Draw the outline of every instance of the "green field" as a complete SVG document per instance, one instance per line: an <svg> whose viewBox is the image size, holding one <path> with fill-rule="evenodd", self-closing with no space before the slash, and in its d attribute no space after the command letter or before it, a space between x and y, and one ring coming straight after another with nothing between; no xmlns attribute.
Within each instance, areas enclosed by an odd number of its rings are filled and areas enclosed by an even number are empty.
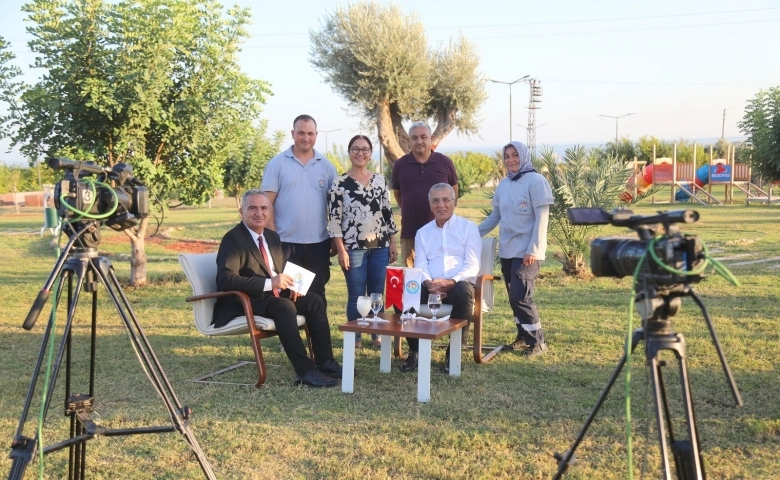
<svg viewBox="0 0 780 480"><path fill-rule="evenodd" d="M219 478L339 479L382 478L457 479L550 478L558 468L552 454L568 448L620 357L627 326L630 279L601 278L581 281L563 276L551 252L543 268L536 295L550 349L547 354L528 360L517 353L503 353L488 365L477 365L464 352L462 377L453 379L441 371L444 349L435 349L430 404L416 403L416 374L400 374L396 359L391 374L378 374L379 351L367 348L358 351L355 393L347 396L337 388L321 390L293 387L293 371L274 338L263 342L270 374L264 388L196 385L186 380L252 356L247 337L205 338L193 326L191 308L184 300L191 292L176 259L175 241L147 241L150 285L140 289L126 288L127 294L180 400L194 410L191 426ZM776 207L737 205L698 208L702 220L683 229L701 237L715 257L736 258L723 261L742 282L739 288L713 274L695 286L709 310L745 404L736 409L706 326L695 304L686 298L673 326L688 339L688 365L707 476L711 479L777 478L780 467L780 348L780 210ZM40 211L0 211L0 302L0 365L0 434L7 452L0 452L0 476L10 469L8 455L46 323L44 314L30 333L20 326L55 261L50 235L38 236L43 217ZM168 422L165 410L141 370L112 305L101 292L99 306L95 421L107 428L162 425ZM181 436L170 433L90 440L87 452L87 478L204 478ZM622 376L577 452L578 462L567 479L627 479L624 387ZM659 447L642 346L633 357L631 397L635 478L661 478ZM174 209L162 227L171 238L218 240L238 219L232 199L210 208ZM81 300L74 328L74 392L85 391L90 302ZM497 290L496 308L485 316L485 343L492 346L512 340L515 329L502 285ZM342 336L336 326L343 321L346 290L343 276L334 260L328 303L336 357L341 358ZM65 382L59 380L43 432L46 445L68 437L68 423L61 413ZM119 278L127 279L129 245L123 235L104 228L100 251L112 258ZM477 190L462 199L457 212L478 222L489 201ZM66 451L46 455L44 478L63 478L68 467ZM675 411L679 405L679 386L675 367L665 373ZM231 380L253 382L253 369L246 368L231 375ZM646 204L635 209L644 214L667 206ZM626 230L608 227L599 234L627 234ZM66 312L59 308L57 332L61 331ZM33 436L36 423L32 418L24 432ZM29 465L27 479L37 475L37 464ZM38 390L31 417L37 418ZM676 432L683 433L683 423L675 422ZM775 258L767 262L739 263Z"/></svg>

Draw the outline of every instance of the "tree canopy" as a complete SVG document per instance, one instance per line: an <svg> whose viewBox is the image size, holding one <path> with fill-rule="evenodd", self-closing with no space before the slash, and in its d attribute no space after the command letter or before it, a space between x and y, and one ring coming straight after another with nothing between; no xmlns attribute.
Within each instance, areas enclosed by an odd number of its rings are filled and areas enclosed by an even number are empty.
<svg viewBox="0 0 780 480"><path fill-rule="evenodd" d="M450 40L448 44L439 49L429 48L422 22L413 14L405 14L398 6L370 1L363 1L340 7L325 16L320 31L310 30L310 62L338 94L342 96L356 112L376 125L381 143L391 164L410 149L407 132L403 125L404 121L426 120L436 125L432 134L434 147L454 129L467 135L477 133L477 112L487 98L483 76L478 72L479 56L474 45L462 36Z"/></svg>
<svg viewBox="0 0 780 480"><path fill-rule="evenodd" d="M749 101L745 109L745 115L738 125L741 130L748 138L748 143L752 146L751 159L754 168L768 181L780 181L780 87L773 87L766 90L761 90L753 99Z"/></svg>
<svg viewBox="0 0 780 480"><path fill-rule="evenodd" d="M226 11L216 0L60 0L33 0L24 6L31 24L27 29L34 39L28 45L36 55L32 67L43 72L35 84L22 86L17 92L2 90L2 98L9 106L9 115L2 119L14 145L33 159L40 153L95 161L109 167L120 161L133 164L135 173L161 198L175 196L187 204L202 204L222 186L224 162L242 138L249 137L266 96L270 94L269 85L242 74L236 58L240 43L247 35L248 9L234 8ZM143 249L144 219L136 231L126 231L133 244L133 264L146 261ZM144 283L146 276L131 272L131 283Z"/></svg>

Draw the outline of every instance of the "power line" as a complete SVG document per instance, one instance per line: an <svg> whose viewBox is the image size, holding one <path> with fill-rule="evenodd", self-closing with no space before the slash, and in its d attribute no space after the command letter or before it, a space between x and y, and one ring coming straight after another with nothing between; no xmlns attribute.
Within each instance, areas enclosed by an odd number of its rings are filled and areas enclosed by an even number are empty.
<svg viewBox="0 0 780 480"><path fill-rule="evenodd" d="M514 38L537 37L560 36L582 35L612 33L616 33L665 30L687 28L695 28L713 26L733 25L742 24L762 23L780 21L780 18L768 19L736 22L732 21L716 23L669 26L638 28L593 31L573 32L547 33L532 34L512 35L488 37L470 37L469 40L488 40Z"/></svg>
<svg viewBox="0 0 780 480"><path fill-rule="evenodd" d="M507 24L497 24L454 26L432 27L426 28L426 30L439 30L454 29L477 28L496 28L501 27L559 25L566 24L590 23L620 21L683 17L709 15L730 14L774 10L780 9L780 7L768 7L766 8L732 10L675 14L645 16L625 17L617 17L577 20L530 22ZM293 33L258 33L249 35L249 38L260 37L283 36L308 36L310 32L297 32ZM5 39L9 42L24 42L28 39ZM283 46L278 48L285 48L294 46Z"/></svg>

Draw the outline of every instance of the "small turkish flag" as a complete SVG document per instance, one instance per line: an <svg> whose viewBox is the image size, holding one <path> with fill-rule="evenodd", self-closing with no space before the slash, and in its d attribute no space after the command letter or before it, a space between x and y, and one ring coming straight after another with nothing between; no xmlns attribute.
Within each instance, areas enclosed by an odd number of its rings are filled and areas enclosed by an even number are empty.
<svg viewBox="0 0 780 480"><path fill-rule="evenodd" d="M398 311L402 311L403 305L404 269L396 267L387 267L386 278L385 310L388 310L391 306L396 307Z"/></svg>

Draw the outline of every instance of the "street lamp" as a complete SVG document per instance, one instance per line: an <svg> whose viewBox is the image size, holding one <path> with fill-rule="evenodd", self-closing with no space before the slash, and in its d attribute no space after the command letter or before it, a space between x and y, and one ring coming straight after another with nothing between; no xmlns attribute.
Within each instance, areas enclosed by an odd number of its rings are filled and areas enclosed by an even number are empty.
<svg viewBox="0 0 780 480"><path fill-rule="evenodd" d="M334 132L339 131L342 129L340 128L336 129L319 131L321 132L319 133L324 133L325 135L326 143L326 147L325 152L327 155L328 151L328 134Z"/></svg>
<svg viewBox="0 0 780 480"><path fill-rule="evenodd" d="M599 116L610 118L614 118L616 122L615 144L615 148L617 152L618 144L618 123L619 119L630 115L634 115L636 113L628 113L620 116L598 115Z"/></svg>
<svg viewBox="0 0 780 480"><path fill-rule="evenodd" d="M526 74L526 76L519 78L514 81L510 82L506 82L492 79L487 80L494 83L505 84L509 86L509 125L510 141L512 141L512 85L522 81L531 76Z"/></svg>

